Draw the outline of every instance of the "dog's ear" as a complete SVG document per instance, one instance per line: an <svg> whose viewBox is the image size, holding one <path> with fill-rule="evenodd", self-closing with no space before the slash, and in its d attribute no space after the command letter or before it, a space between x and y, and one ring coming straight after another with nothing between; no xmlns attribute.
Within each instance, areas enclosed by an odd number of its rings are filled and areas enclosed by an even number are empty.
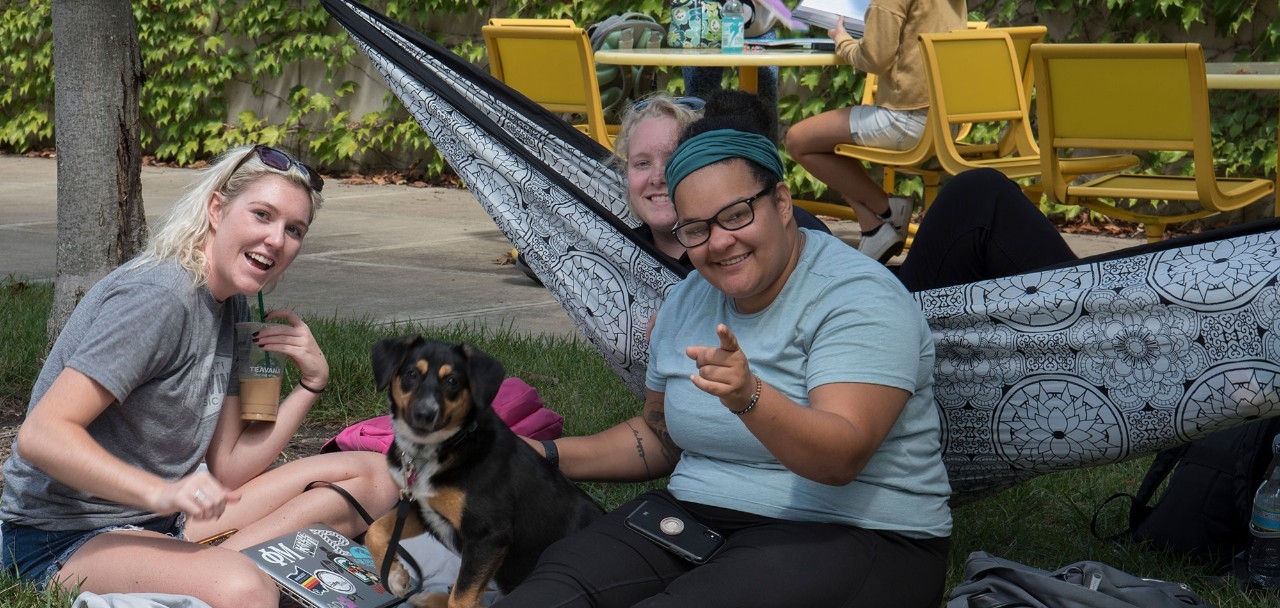
<svg viewBox="0 0 1280 608"><path fill-rule="evenodd" d="M487 407L491 406L496 396L498 390L505 378L505 370L499 361L469 344L462 344L462 350L467 358L467 367L472 395L477 404Z"/></svg>
<svg viewBox="0 0 1280 608"><path fill-rule="evenodd" d="M407 351L416 343L421 340L421 336L410 335L400 337L383 339L375 344L372 349L371 356L372 367L378 392L387 389L396 369L402 361Z"/></svg>

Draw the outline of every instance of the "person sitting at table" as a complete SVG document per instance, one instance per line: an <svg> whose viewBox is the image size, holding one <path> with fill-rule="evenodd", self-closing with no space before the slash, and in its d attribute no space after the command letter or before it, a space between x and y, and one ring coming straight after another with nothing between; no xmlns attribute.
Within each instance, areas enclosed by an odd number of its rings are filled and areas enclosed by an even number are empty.
<svg viewBox="0 0 1280 608"><path fill-rule="evenodd" d="M560 466L571 479L637 481L671 475L666 489L647 492L545 551L532 575L495 606L646 606L847 605L918 608L940 605L946 575L950 530L949 487L940 452L940 422L932 396L933 342L926 321L902 285L885 269L832 236L797 226L777 147L758 134L720 128L684 139L665 169L678 218L676 233L698 271L672 288L653 330L643 413L598 434L557 439ZM703 564L686 561L626 527L625 518L646 499L687 513L687 525L705 524L724 537L724 545Z"/></svg>
<svg viewBox="0 0 1280 608"><path fill-rule="evenodd" d="M818 179L830 186L856 212L862 233L858 248L865 254L884 263L902 250L912 210L911 199L889 196L871 179L859 160L834 154L834 146L847 143L904 151L917 144L925 129L929 101L922 54L916 39L920 33L949 31L964 28L967 17L965 0L872 0L866 12L864 35L860 42L845 32L843 17L828 33L836 43L836 53L855 68L878 77L876 104L838 108L805 119L790 127L786 136L786 149L796 161Z"/></svg>

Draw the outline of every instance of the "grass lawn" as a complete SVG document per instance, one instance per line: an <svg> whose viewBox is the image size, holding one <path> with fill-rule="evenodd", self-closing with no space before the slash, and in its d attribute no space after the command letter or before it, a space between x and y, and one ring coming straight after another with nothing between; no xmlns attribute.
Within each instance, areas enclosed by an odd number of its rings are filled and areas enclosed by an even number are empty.
<svg viewBox="0 0 1280 608"><path fill-rule="evenodd" d="M1121 464L1043 476L1009 490L956 508L949 588L961 581L965 555L980 550L1050 571L1082 559L1098 560L1136 575L1186 583L1207 600L1223 608L1258 608L1280 606L1280 597L1238 591L1233 580L1218 578L1203 568L1174 556L1152 552L1136 546L1097 540L1090 534L1090 520L1099 504L1116 492L1134 492L1149 460L1141 459ZM600 430L634 414L641 405L584 341L554 336L529 336L506 327L495 330L476 326L426 327L411 325L388 327L359 320L308 318L307 322L313 329L330 362L333 382L309 418L308 427L325 433L362 419L384 413L384 398L374 389L369 360L370 346L380 338L415 333L446 340L470 342L504 362L509 375L518 376L536 388L548 406L566 417L566 435L585 434ZM0 282L0 386L0 418L10 423L0 429L0 449L7 455L12 428L23 412L45 351L44 326L52 295L52 287L10 279ZM71 605L71 594L42 595L0 576L0 608L62 607ZM651 484L585 484L588 491L605 506L615 506ZM1118 507L1104 514L1102 529L1118 529L1126 518Z"/></svg>

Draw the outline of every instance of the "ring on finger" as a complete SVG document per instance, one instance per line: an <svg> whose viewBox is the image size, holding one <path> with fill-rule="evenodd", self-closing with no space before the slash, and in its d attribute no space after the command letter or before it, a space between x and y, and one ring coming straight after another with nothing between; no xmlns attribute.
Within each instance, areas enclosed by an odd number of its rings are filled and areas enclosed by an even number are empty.
<svg viewBox="0 0 1280 608"><path fill-rule="evenodd" d="M194 499L199 503L205 502L206 497L205 493L201 490L197 489L194 495Z"/></svg>

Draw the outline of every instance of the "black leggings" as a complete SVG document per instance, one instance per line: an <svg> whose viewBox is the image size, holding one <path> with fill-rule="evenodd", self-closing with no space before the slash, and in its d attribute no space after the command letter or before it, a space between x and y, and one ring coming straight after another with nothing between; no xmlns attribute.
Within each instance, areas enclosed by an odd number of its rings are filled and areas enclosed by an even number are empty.
<svg viewBox="0 0 1280 608"><path fill-rule="evenodd" d="M959 174L945 184L921 221L914 242L897 273L908 290L914 292L1025 273L1077 259L1057 229L1023 193L1018 185L997 171L990 169L977 169Z"/></svg>
<svg viewBox="0 0 1280 608"><path fill-rule="evenodd" d="M591 526L549 547L528 579L494 606L504 608L597 607L665 607L734 608L795 606L814 607L936 608L942 603L949 546L949 538L921 540L844 525L777 520L726 509L690 503L679 503L692 517L721 533L727 542L705 565L695 565L674 555L624 526L623 520L642 499L677 503L667 491L649 491L596 521Z"/></svg>

